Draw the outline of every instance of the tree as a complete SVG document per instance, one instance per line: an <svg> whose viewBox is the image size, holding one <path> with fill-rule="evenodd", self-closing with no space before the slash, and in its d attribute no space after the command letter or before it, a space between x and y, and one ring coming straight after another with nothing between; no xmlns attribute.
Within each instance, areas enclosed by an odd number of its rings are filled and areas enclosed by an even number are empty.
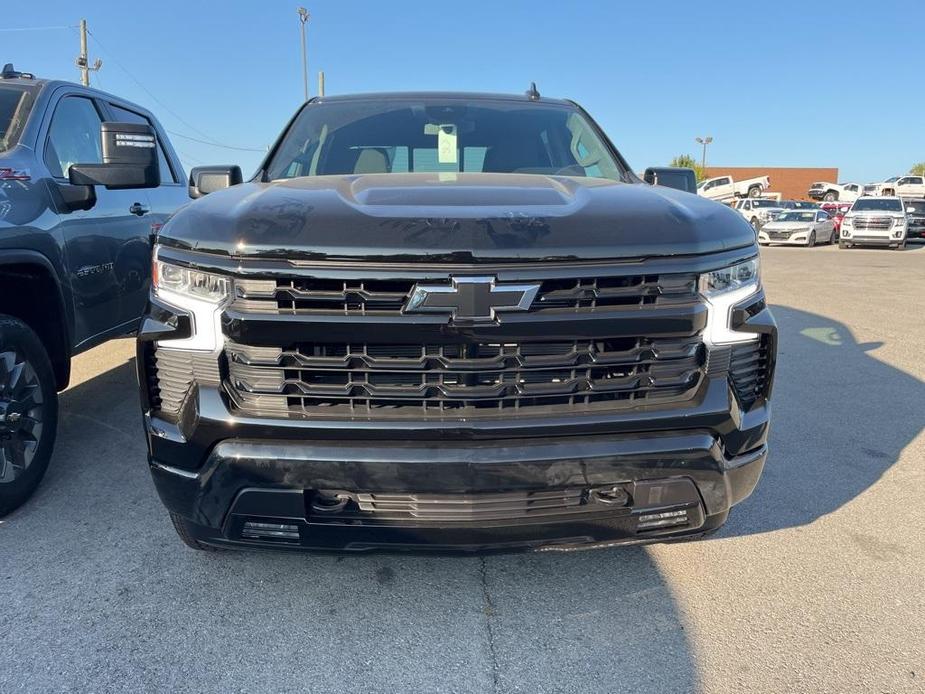
<svg viewBox="0 0 925 694"><path fill-rule="evenodd" d="M673 167L688 168L693 169L698 183L705 178L705 173L702 166L689 154L685 154L674 157L669 165Z"/></svg>
<svg viewBox="0 0 925 694"><path fill-rule="evenodd" d="M913 165L910 169L909 173L913 175L925 176L925 161Z"/></svg>

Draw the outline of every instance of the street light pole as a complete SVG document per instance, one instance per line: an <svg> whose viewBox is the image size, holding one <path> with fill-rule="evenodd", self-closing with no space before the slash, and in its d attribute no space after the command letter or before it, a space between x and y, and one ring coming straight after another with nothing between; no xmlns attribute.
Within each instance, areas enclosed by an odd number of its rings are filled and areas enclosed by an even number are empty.
<svg viewBox="0 0 925 694"><path fill-rule="evenodd" d="M309 97L307 59L306 36L306 25L310 16L308 11L302 6L297 9L300 21L301 46L303 73L303 80L304 98L306 102Z"/></svg>
<svg viewBox="0 0 925 694"><path fill-rule="evenodd" d="M713 136L702 137L696 137L696 142L702 145L702 161L701 165L704 177L706 175L706 165L705 167L707 146L713 141Z"/></svg>

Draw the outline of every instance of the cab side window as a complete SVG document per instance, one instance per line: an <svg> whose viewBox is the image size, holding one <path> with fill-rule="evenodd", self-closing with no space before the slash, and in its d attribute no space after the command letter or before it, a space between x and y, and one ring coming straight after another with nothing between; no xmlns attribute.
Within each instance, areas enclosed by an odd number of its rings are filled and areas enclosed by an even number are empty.
<svg viewBox="0 0 925 694"><path fill-rule="evenodd" d="M59 178L67 177L70 166L74 164L85 164L102 163L102 151L100 135L101 117L92 100L83 97L69 96L62 99L55 108L45 146L44 160L52 176Z"/></svg>
<svg viewBox="0 0 925 694"><path fill-rule="evenodd" d="M107 102L110 109L112 109L114 117L120 122L134 123L139 124L148 125L155 129L157 136L157 147L159 163L160 181L161 184L172 184L178 182L174 174L164 151L160 136L153 124L144 116L138 113L123 108L111 103Z"/></svg>

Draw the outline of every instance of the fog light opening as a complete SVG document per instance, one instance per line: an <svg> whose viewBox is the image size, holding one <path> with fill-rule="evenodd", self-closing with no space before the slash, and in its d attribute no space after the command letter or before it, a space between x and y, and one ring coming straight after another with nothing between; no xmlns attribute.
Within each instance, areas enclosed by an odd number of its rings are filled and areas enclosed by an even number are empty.
<svg viewBox="0 0 925 694"><path fill-rule="evenodd" d="M688 510L684 510L668 511L648 514L644 514L639 516L637 528L641 530L685 525L689 523Z"/></svg>
<svg viewBox="0 0 925 694"><path fill-rule="evenodd" d="M243 539L260 540L293 540L298 541L300 538L299 527L294 524L272 523L252 521L245 521L241 534Z"/></svg>

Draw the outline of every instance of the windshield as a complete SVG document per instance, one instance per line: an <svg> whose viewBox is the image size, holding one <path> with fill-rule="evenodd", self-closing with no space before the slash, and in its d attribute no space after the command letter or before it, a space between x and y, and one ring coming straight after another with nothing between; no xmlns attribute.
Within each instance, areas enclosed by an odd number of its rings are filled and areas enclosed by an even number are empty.
<svg viewBox="0 0 925 694"><path fill-rule="evenodd" d="M0 86L0 152L10 149L17 143L26 122L33 100L32 90L24 87L9 85Z"/></svg>
<svg viewBox="0 0 925 694"><path fill-rule="evenodd" d="M766 208L779 207L780 205L778 201L761 199L755 199L751 201L755 208Z"/></svg>
<svg viewBox="0 0 925 694"><path fill-rule="evenodd" d="M894 198L890 199L872 198L862 198L855 202L851 211L879 211L902 212L903 208L900 200Z"/></svg>
<svg viewBox="0 0 925 694"><path fill-rule="evenodd" d="M784 212L777 217L777 221L782 222L813 222L815 219L815 212L801 212L787 211L789 212Z"/></svg>
<svg viewBox="0 0 925 694"><path fill-rule="evenodd" d="M912 200L907 200L906 205L906 209L907 213L915 212L920 214L925 212L925 199L914 199Z"/></svg>
<svg viewBox="0 0 925 694"><path fill-rule="evenodd" d="M265 169L270 180L319 175L430 172L477 172L551 174L624 180L622 168L593 126L577 109L563 105L481 100L475 103L457 99L411 99L397 98L322 102L304 107Z"/></svg>

